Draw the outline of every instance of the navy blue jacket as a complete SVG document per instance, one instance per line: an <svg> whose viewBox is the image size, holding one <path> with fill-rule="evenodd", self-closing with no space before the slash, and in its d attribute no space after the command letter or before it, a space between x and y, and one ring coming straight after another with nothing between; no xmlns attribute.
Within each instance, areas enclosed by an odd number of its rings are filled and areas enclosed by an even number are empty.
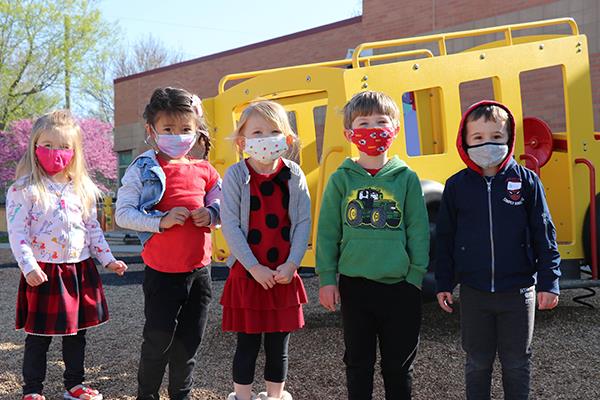
<svg viewBox="0 0 600 400"><path fill-rule="evenodd" d="M559 293L560 257L556 241L556 231L551 219L542 183L534 172L520 165L512 159L512 150L498 172L494 177L485 177L473 165L471 160L465 160L470 167L460 171L447 180L438 214L436 233L435 275L438 292L451 292L457 282L476 289L489 292L505 292L536 285L538 291ZM465 154L459 132L459 151L464 160ZM514 146L511 139L509 149Z"/></svg>

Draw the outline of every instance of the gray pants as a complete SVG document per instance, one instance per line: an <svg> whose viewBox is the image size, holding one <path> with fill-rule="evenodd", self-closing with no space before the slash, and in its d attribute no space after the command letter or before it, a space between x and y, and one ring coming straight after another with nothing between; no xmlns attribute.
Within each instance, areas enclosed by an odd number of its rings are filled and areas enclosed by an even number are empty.
<svg viewBox="0 0 600 400"><path fill-rule="evenodd" d="M505 399L510 400L529 399L531 346L534 324L535 302L535 292L534 287L523 289L508 293L493 293L485 292L461 285L460 296L462 346L466 353L465 377L467 400L489 400L493 365L497 352L502 366L502 376Z"/></svg>

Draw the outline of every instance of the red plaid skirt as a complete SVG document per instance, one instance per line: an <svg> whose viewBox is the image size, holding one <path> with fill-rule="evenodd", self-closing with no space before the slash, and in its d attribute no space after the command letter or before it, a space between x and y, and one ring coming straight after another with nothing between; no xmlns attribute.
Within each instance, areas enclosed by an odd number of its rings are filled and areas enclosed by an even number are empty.
<svg viewBox="0 0 600 400"><path fill-rule="evenodd" d="M108 309L102 286L101 279L93 260L90 258L75 264L66 264L38 263L40 267L48 277L48 281L36 287L28 285L22 273L17 298L16 317L16 329L24 329L28 334L47 335L74 335L79 330L96 326L109 320Z"/></svg>

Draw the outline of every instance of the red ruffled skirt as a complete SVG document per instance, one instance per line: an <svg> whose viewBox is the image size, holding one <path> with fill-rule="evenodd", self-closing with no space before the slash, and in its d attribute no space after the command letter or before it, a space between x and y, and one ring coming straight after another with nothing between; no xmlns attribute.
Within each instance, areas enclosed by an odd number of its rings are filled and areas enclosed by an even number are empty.
<svg viewBox="0 0 600 400"><path fill-rule="evenodd" d="M241 332L249 334L272 332L291 332L304 327L304 319L302 305L307 303L306 292L302 280L296 271L290 284L278 284L266 291L237 260L232 267L226 282L220 302L223 307L222 331Z"/></svg>

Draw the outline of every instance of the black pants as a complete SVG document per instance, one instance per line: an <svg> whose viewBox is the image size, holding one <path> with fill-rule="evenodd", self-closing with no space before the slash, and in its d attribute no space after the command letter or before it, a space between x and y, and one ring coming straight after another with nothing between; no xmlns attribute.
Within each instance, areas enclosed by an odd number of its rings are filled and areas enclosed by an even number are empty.
<svg viewBox="0 0 600 400"><path fill-rule="evenodd" d="M465 376L467 400L489 400L493 365L497 352L501 363L504 394L505 400L525 400L529 398L531 345L534 325L535 301L535 291L533 287L509 293L492 293L479 291L461 284L460 293L461 329L463 349L466 353Z"/></svg>
<svg viewBox="0 0 600 400"><path fill-rule="evenodd" d="M281 383L285 381L287 377L288 363L288 346L290 334L289 332L264 333L265 365L264 377L266 381ZM263 334L252 334L238 333L236 350L233 363L233 381L238 384L243 385L253 384L256 360L261 346L261 341Z"/></svg>
<svg viewBox="0 0 600 400"><path fill-rule="evenodd" d="M53 336L41 336L28 334L26 338L22 371L24 380L23 390L23 394L42 393L44 380L46 375L47 357L47 352ZM64 384L66 389L70 389L84 381L84 361L86 341L85 334L87 330L79 330L77 335L65 336L62 337L62 353L65 366L64 379Z"/></svg>
<svg viewBox="0 0 600 400"><path fill-rule="evenodd" d="M201 268L189 273L163 273L146 266L143 285L145 304L145 321L138 375L138 400L158 400L160 387L167 363L169 366L169 376L168 393L171 400L189 399L193 381L192 374L195 363L195 354L201 342L207 322L209 305L212 295L210 272L208 268Z"/></svg>
<svg viewBox="0 0 600 400"><path fill-rule="evenodd" d="M411 393L413 363L417 351L421 321L421 310L422 306L421 291L409 283L385 284L362 278L355 278L341 275L339 285L341 300L341 308L344 331L345 351L344 360L346 367L348 400L372 400L374 367L376 360L376 349L378 340L381 357L381 371L384 382L386 400L411 399Z"/></svg>

